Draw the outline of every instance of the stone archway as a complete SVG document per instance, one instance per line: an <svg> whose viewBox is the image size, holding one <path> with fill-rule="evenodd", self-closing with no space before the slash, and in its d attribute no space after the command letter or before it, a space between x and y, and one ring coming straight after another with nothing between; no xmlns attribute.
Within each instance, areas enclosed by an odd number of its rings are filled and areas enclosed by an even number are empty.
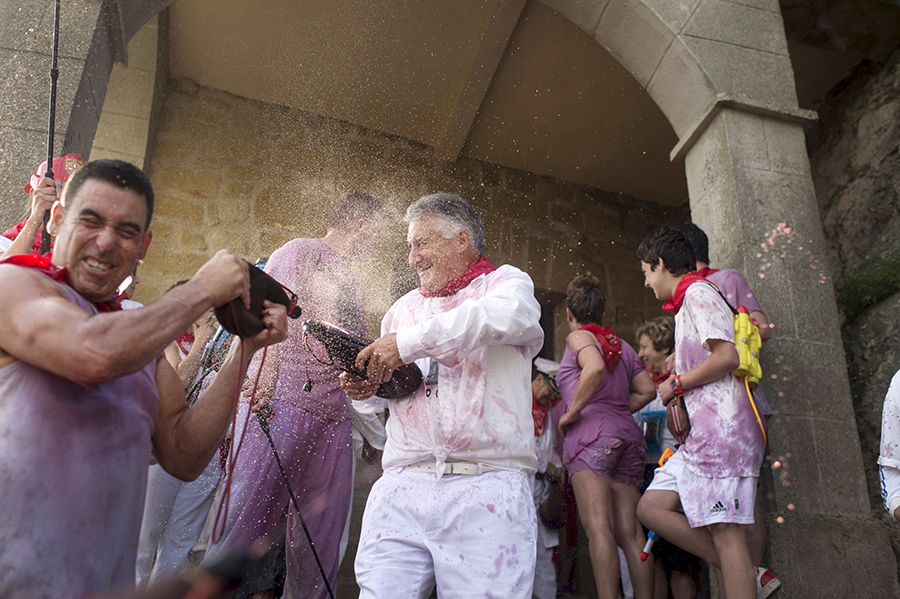
<svg viewBox="0 0 900 599"><path fill-rule="evenodd" d="M869 516L859 445L853 415L832 288L801 124L814 116L798 108L778 0L541 0L591 35L632 73L663 111L679 138L672 156L684 156L693 219L710 234L714 264L750 274L776 328L764 356L767 372L779 377L768 382L778 414L772 427L769 450L785 464L769 486L770 560L792 596L896 596L895 562L883 528ZM64 6L57 122L57 151L87 153L93 140L113 60L127 60L125 44L146 21L170 4L171 0L88 1ZM0 125L0 186L15 190L47 143L43 124L30 121L46 94L49 39L48 3L29 0L0 6L0 64L7 75L2 88L11 111ZM5 206L7 221L18 214L19 206ZM777 516L785 517L784 524L774 525Z"/></svg>
<svg viewBox="0 0 900 599"><path fill-rule="evenodd" d="M633 74L663 111L680 139L670 156L684 156L693 220L709 234L714 266L737 268L747 275L776 327L763 355L767 390L776 411L769 439L769 452L783 464L762 486L769 527L768 560L792 596L832 596L881 597L897 595L896 563L882 525L871 517L835 302L802 127L816 114L799 109L778 1L660 0L542 0L594 37Z"/></svg>

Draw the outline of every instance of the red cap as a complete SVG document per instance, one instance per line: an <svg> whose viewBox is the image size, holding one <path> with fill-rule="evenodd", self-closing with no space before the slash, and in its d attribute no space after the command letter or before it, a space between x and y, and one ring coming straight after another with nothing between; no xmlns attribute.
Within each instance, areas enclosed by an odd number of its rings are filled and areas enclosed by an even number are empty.
<svg viewBox="0 0 900 599"><path fill-rule="evenodd" d="M54 178L58 180L67 180L76 171L83 166L84 162L78 154L70 153L61 157L57 157L53 159L53 169ZM33 189L40 183L47 171L47 162L45 159L37 168L29 183L25 187L25 192L30 195Z"/></svg>

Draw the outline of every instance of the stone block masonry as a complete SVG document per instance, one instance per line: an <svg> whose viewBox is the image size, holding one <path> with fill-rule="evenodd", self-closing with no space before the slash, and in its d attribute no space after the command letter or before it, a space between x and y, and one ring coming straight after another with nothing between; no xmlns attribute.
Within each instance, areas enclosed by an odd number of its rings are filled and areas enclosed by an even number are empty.
<svg viewBox="0 0 900 599"><path fill-rule="evenodd" d="M608 297L607 323L631 343L636 326L660 313L659 302L644 288L634 251L641 238L663 223L677 224L690 218L686 207L668 208L633 198L462 157L451 163L436 159L431 148L401 138L281 106L241 98L185 80L175 80L167 88L155 144L149 150L146 169L158 193L153 228L166 234L156 236L142 270L142 283L136 298L149 302L173 283L188 276L219 248L226 247L251 260L268 255L291 238L324 236L326 218L336 197L358 187L383 198L395 215L373 260L357 269L366 291L370 328L375 331L382 315L392 303L392 265L406 254L406 226L400 221L407 206L422 195L442 191L458 193L480 211L487 227L488 257L496 263L510 263L530 273L538 290L554 292L547 297L559 297L573 276L589 271L603 280ZM560 331L554 344L560 354L564 336Z"/></svg>

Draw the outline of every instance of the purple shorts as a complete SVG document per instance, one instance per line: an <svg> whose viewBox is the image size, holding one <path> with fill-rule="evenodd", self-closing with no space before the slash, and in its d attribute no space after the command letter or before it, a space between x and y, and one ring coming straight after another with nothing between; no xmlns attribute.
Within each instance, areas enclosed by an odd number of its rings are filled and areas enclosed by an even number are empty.
<svg viewBox="0 0 900 599"><path fill-rule="evenodd" d="M599 437L580 451L566 466L570 477L580 470L590 470L595 474L617 482L640 488L643 483L645 455L645 444L643 439L636 441L628 441L612 437Z"/></svg>

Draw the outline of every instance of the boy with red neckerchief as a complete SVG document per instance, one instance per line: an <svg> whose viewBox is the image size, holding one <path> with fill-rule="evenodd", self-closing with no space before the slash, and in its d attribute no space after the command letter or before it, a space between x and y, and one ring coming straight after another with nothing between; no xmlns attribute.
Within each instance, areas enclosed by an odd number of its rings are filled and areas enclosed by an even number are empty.
<svg viewBox="0 0 900 599"><path fill-rule="evenodd" d="M695 269L695 258L689 243L678 230L662 226L642 241L637 251L646 284L664 304L663 309L676 312L675 373L657 387L663 403L668 404L677 394L682 395L691 420L691 431L683 445L656 474L638 507L638 515L644 524L670 541L722 570L725 587L729 599L765 598L778 587L765 569L753 567L746 538L746 528L754 522L753 508L758 474L764 449L753 411L742 384L731 372L740 364L734 345L733 314L712 284L694 284L705 280Z"/></svg>

